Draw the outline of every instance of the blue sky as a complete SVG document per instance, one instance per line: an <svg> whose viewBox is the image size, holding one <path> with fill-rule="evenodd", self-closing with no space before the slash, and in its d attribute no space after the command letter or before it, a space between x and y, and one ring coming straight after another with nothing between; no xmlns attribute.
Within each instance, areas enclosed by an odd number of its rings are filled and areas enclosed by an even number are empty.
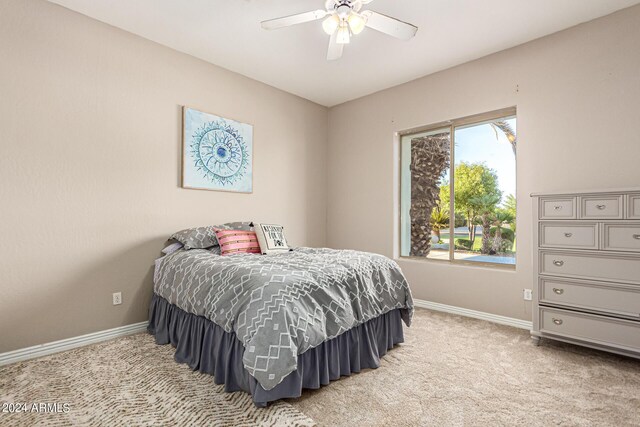
<svg viewBox="0 0 640 427"><path fill-rule="evenodd" d="M481 124L463 128L456 128L455 135L455 161L456 165L461 162L474 163L483 162L490 168L497 172L499 182L499 186L503 193L503 201L508 194L515 195L516 187L516 160L510 143L502 132L498 131L498 138L491 124ZM507 120L517 134L515 118Z"/></svg>

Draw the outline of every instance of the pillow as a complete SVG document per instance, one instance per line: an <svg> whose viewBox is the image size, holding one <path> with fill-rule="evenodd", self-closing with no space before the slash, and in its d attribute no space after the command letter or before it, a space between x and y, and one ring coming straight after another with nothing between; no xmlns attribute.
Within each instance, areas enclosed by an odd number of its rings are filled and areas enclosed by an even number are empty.
<svg viewBox="0 0 640 427"><path fill-rule="evenodd" d="M179 243L180 242L176 242L169 245L162 250L163 255L169 255L177 251L183 247L183 244Z"/></svg>
<svg viewBox="0 0 640 427"><path fill-rule="evenodd" d="M255 231L235 230L215 229L217 239L219 243L221 252L220 255L224 256L239 253L253 253L260 254L260 248Z"/></svg>
<svg viewBox="0 0 640 427"><path fill-rule="evenodd" d="M199 227L182 230L171 235L170 239L176 240L182 244L185 250L194 249L205 249L213 246L217 246L218 244L214 228L234 230L251 230L253 226L253 222L231 222L220 225Z"/></svg>
<svg viewBox="0 0 640 427"><path fill-rule="evenodd" d="M262 254L270 254L290 251L283 231L284 227L280 225L268 224L255 224L256 232Z"/></svg>
<svg viewBox="0 0 640 427"><path fill-rule="evenodd" d="M171 235L170 239L176 240L182 244L186 250L193 249L203 249L217 245L217 241L215 237L215 233L210 225L203 227L199 227L182 230Z"/></svg>

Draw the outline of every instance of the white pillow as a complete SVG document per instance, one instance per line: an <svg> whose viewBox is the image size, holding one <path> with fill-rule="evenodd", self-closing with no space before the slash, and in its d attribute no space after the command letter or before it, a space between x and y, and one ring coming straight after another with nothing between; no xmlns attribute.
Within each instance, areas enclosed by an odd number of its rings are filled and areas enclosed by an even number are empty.
<svg viewBox="0 0 640 427"><path fill-rule="evenodd" d="M169 245L162 250L162 254L169 255L177 251L183 247L183 243L176 242Z"/></svg>
<svg viewBox="0 0 640 427"><path fill-rule="evenodd" d="M288 252L290 249L288 245L283 231L284 227L280 225L258 223L260 224L255 224L255 230L262 254L271 254L275 253Z"/></svg>

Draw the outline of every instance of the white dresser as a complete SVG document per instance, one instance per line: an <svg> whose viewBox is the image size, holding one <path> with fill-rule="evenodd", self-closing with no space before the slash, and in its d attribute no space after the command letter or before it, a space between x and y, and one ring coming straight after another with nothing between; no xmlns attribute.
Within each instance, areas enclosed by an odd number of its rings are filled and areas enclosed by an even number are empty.
<svg viewBox="0 0 640 427"><path fill-rule="evenodd" d="M640 358L640 188L633 189L571 193L556 193L534 194L534 268L533 323L532 337L537 344L541 338L549 338Z"/></svg>

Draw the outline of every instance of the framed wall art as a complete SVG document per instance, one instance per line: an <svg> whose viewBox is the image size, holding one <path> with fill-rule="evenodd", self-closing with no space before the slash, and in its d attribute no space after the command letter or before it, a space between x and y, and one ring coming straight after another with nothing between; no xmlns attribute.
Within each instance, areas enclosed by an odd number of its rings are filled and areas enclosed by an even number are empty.
<svg viewBox="0 0 640 427"><path fill-rule="evenodd" d="M183 188L252 193L253 173L253 126L200 111L184 106L183 111L182 184Z"/></svg>

